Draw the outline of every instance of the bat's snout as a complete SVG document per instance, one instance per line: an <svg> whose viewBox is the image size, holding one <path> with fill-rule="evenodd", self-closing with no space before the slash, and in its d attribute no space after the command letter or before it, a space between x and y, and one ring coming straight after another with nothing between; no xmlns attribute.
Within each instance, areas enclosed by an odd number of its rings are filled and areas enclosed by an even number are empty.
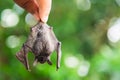
<svg viewBox="0 0 120 80"><path fill-rule="evenodd" d="M42 64L46 62L46 57L42 56L38 58L38 62L40 62Z"/></svg>

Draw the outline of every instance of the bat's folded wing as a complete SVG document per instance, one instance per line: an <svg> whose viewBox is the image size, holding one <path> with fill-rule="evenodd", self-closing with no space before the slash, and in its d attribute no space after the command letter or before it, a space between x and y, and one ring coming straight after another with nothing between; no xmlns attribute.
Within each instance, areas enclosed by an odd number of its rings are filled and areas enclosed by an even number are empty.
<svg viewBox="0 0 120 80"><path fill-rule="evenodd" d="M16 55L17 59L22 63L23 63L27 70L30 71L29 66L27 55L28 51L29 52L26 46L24 44L22 48Z"/></svg>

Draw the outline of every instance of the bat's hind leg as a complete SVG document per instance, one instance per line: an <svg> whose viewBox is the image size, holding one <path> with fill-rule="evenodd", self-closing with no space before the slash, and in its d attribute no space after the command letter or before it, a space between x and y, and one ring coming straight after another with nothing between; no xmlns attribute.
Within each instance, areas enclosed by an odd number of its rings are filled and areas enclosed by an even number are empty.
<svg viewBox="0 0 120 80"><path fill-rule="evenodd" d="M61 50L61 42L58 42L57 45L57 50L56 48L57 56L57 66L56 64L57 69L57 71L60 67L61 55L62 55Z"/></svg>

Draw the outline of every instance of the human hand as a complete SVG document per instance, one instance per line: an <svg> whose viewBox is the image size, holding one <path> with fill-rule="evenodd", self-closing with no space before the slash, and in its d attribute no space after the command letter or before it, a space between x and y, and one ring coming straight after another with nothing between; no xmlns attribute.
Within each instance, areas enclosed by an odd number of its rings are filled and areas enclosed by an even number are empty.
<svg viewBox="0 0 120 80"><path fill-rule="evenodd" d="M41 21L45 23L47 22L51 8L52 0L14 0L16 3L17 4L33 15L38 21Z"/></svg>

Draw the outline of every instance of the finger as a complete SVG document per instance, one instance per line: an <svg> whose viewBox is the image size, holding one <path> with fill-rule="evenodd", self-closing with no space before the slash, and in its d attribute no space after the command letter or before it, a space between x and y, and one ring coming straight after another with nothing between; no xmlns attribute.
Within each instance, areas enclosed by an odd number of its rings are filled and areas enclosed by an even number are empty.
<svg viewBox="0 0 120 80"><path fill-rule="evenodd" d="M46 23L48 19L50 12L51 8L52 0L35 0L38 2L39 8L39 15L42 22Z"/></svg>
<svg viewBox="0 0 120 80"><path fill-rule="evenodd" d="M37 20L41 19L39 17L39 10L38 5L36 1L37 0L14 0L16 4L17 4L23 8L27 11L30 12Z"/></svg>
<svg viewBox="0 0 120 80"><path fill-rule="evenodd" d="M30 13L39 21L40 20L39 13L37 12L33 12L35 13Z"/></svg>

